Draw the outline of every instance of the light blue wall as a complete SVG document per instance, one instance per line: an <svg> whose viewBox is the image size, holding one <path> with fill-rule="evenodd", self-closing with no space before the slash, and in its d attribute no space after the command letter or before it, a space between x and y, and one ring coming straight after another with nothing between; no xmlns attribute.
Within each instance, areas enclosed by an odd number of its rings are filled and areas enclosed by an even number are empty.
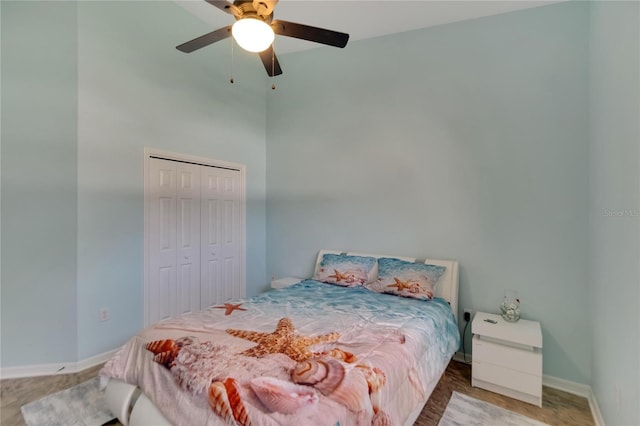
<svg viewBox="0 0 640 426"><path fill-rule="evenodd" d="M352 43L344 50L324 48L287 55L281 61L287 75L267 100L267 270L270 275L310 276L317 250L323 248L457 259L461 266L460 309L496 311L505 289L517 289L522 300L523 317L541 321L544 332L544 374L589 384L591 341L588 284L588 4L572 2Z"/></svg>
<svg viewBox="0 0 640 426"><path fill-rule="evenodd" d="M228 66L219 66L219 60L230 61L229 46L226 42L188 55L174 49L176 45L210 31L209 27L171 2L79 2L78 27L79 96L78 175L78 289L79 359L109 350L122 343L143 325L143 147L148 146L171 151L247 164L247 292L252 296L268 284L265 272L265 94L267 85L262 66L257 58L239 52L235 54L235 85L229 84ZM110 306L112 321L99 323L98 312L101 306Z"/></svg>
<svg viewBox="0 0 640 426"><path fill-rule="evenodd" d="M591 385L607 425L640 425L640 368L638 364L640 349L640 4L636 2L595 2L591 4L590 127L590 213L591 217L590 250L590 274L593 320L593 372Z"/></svg>
<svg viewBox="0 0 640 426"><path fill-rule="evenodd" d="M2 219L1 331L2 365L21 365L62 362L75 359L77 319L76 300L76 165L77 109L76 13L74 4L66 2L19 2L1 1L1 11L2 159L1 175Z"/></svg>
<svg viewBox="0 0 640 426"><path fill-rule="evenodd" d="M185 56L174 47L211 29L172 2L2 2L2 264L2 367L71 362L84 359L116 348L143 326L143 150L144 146L245 164L247 168L247 291L252 296L267 287L265 267L265 156L265 95L268 85L258 58L235 52L235 85L229 85L228 67L214 61L230 61L227 44ZM111 309L111 321L100 323L98 312L103 306Z"/></svg>

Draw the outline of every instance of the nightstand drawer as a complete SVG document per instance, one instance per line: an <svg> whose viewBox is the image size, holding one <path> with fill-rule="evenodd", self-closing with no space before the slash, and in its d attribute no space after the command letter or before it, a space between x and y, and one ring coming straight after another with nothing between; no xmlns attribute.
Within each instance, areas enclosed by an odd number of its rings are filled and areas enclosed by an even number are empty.
<svg viewBox="0 0 640 426"><path fill-rule="evenodd" d="M506 345L505 343L498 343L476 335L473 339L473 361L498 365L508 369L537 376L542 376L542 359L541 350L537 348L533 350L523 349Z"/></svg>
<svg viewBox="0 0 640 426"><path fill-rule="evenodd" d="M474 357L472 368L474 380L479 380L490 383L523 393L540 397L542 393L542 389L541 376L536 376L489 363L476 361Z"/></svg>

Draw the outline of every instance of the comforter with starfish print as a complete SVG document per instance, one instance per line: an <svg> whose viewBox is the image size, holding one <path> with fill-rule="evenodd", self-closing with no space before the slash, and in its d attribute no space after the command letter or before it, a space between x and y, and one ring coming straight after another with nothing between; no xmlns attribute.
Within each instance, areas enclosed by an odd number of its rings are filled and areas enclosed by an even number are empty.
<svg viewBox="0 0 640 426"><path fill-rule="evenodd" d="M459 344L459 332L448 303L440 298L424 301L371 292L361 287L347 288L308 280L299 284L247 299L239 299L195 313L187 314L157 323L130 339L101 370L101 377L118 379L139 386L170 422L177 425L342 425L403 425L411 413L426 401Z"/></svg>

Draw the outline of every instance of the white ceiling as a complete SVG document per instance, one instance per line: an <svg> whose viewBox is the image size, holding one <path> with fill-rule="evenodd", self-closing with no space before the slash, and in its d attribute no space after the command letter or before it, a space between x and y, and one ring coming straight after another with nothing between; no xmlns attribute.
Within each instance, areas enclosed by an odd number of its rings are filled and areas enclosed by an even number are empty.
<svg viewBox="0 0 640 426"><path fill-rule="evenodd" d="M523 0L497 1L475 0L444 0L440 1L420 0L407 1L389 0L332 0L328 1L306 0L280 0L275 9L274 18L349 33L351 41L364 39L475 18L492 15L554 3L562 0L539 1ZM176 0L178 4L209 25L212 31L219 28L234 23L234 18L202 0ZM316 43L278 36L275 43L276 51L280 54L308 49L320 46ZM202 33L194 33L194 39Z"/></svg>

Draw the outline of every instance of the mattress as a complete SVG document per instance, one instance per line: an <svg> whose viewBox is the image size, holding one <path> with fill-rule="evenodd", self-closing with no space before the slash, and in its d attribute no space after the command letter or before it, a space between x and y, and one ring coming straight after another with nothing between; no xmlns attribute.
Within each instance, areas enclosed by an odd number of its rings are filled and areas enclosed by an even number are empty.
<svg viewBox="0 0 640 426"><path fill-rule="evenodd" d="M298 284L250 298L234 300L199 312L186 314L160 322L143 330L127 342L101 370L100 377L118 379L139 387L170 422L177 425L251 424L256 425L319 425L404 424L412 413L424 402L459 346L459 332L448 302L439 298L425 301L372 292L361 287L343 287L307 280Z"/></svg>

